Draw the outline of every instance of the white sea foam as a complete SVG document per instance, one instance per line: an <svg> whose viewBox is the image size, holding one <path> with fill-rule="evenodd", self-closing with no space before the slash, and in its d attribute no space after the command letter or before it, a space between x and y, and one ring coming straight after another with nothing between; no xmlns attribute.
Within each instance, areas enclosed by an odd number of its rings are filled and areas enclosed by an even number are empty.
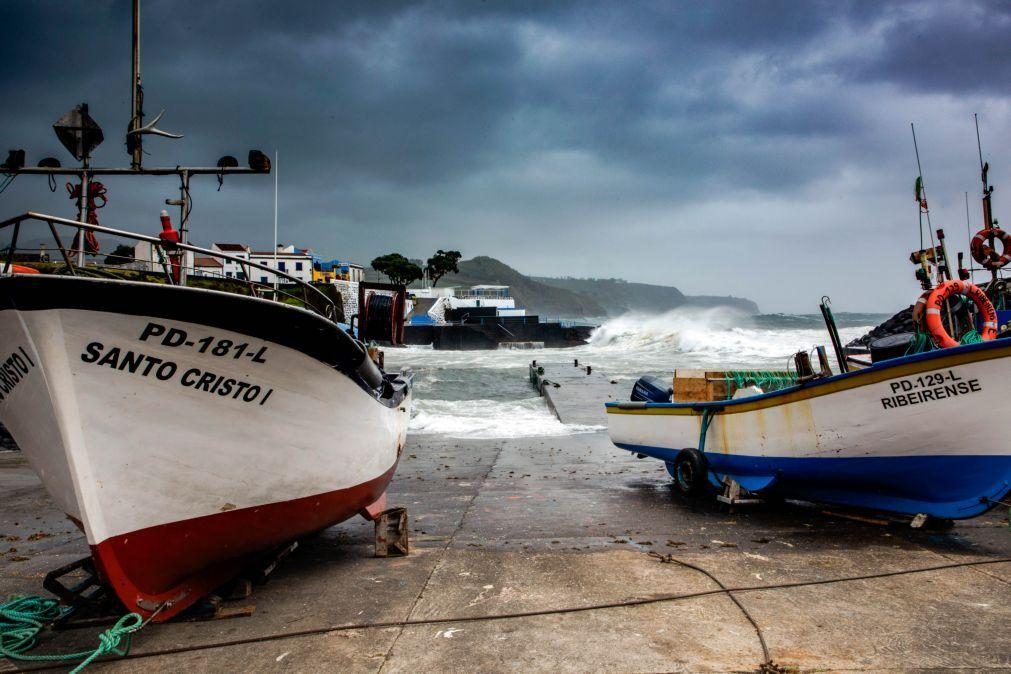
<svg viewBox="0 0 1011 674"><path fill-rule="evenodd" d="M416 399L414 406L414 413L408 430L413 434L442 434L450 437L473 438L507 438L568 435L602 430L603 426L589 426L561 423L555 415L548 410L542 399L536 397L509 401L479 399L475 400L456 401Z"/></svg>
<svg viewBox="0 0 1011 674"><path fill-rule="evenodd" d="M416 370L415 411L410 427L411 433L438 433L455 437L496 438L560 435L593 431L599 428L562 424L533 393L527 380L529 363L535 358L539 364L590 364L623 387L645 373L669 376L676 369L785 369L792 353L820 344L829 345L828 337L819 316L769 316L753 318L735 310L723 308L706 309L689 307L654 315L631 313L608 320L593 332L588 345L564 349L465 351L437 351L425 346L387 350L386 359L393 367L410 366ZM839 330L844 343L867 332L871 324Z"/></svg>
<svg viewBox="0 0 1011 674"><path fill-rule="evenodd" d="M799 350L808 350L816 345L829 343L826 330L807 317L803 322L805 327L758 325L753 318L733 309L723 308L698 309L682 308L662 314L646 314L630 313L607 321L594 331L586 348L587 356L597 356L599 367L603 369L609 361L617 366L614 375L630 375L653 369L672 370L677 367L738 368L785 368L789 357ZM858 326L839 330L844 343L866 332L872 326ZM789 323L789 317L783 317L783 323ZM634 369L636 359L641 367Z"/></svg>

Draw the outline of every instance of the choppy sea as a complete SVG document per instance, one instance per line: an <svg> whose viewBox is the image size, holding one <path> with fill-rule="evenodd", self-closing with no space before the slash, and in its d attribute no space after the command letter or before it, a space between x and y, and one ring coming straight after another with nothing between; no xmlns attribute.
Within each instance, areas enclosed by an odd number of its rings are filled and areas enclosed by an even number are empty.
<svg viewBox="0 0 1011 674"><path fill-rule="evenodd" d="M492 438L557 435L593 431L597 428L562 424L549 410L528 382L528 365L534 358L540 363L571 364L574 358L591 365L629 391L637 377L646 374L670 377L675 368L704 369L785 369L793 353L822 343L832 352L822 315L765 314L752 316L727 308L682 308L663 314L628 314L603 321L584 346L561 349L502 349L490 351L439 351L426 346L386 350L387 370L410 366L415 372L415 400L410 429L413 434L437 433L451 437ZM843 313L835 315L843 343L859 337L889 316L880 314Z"/></svg>

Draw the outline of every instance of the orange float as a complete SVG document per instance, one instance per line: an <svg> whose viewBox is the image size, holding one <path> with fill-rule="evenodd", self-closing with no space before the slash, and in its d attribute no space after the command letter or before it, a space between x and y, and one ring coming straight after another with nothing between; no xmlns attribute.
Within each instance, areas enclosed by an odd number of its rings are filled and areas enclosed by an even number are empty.
<svg viewBox="0 0 1011 674"><path fill-rule="evenodd" d="M982 327L981 336L984 341L994 340L997 334L998 322L996 310L983 290L973 284L960 280L950 280L942 283L930 293L926 301L926 310L924 316L924 321L927 331L936 345L941 348L958 346L959 342L949 335L941 320L941 309L945 301L954 295L962 295L973 301L982 316Z"/></svg>
<svg viewBox="0 0 1011 674"><path fill-rule="evenodd" d="M31 267L21 265L13 264L11 267L11 273L18 274L37 274L40 272L38 270Z"/></svg>

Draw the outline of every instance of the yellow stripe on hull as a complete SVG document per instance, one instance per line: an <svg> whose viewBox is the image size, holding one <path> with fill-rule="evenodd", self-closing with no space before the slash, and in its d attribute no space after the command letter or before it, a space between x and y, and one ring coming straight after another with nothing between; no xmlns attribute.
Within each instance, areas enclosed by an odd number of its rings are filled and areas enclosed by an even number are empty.
<svg viewBox="0 0 1011 674"><path fill-rule="evenodd" d="M970 363L982 362L1011 356L1011 339L1007 345L982 351L958 352L913 362L898 364L880 369L865 370L831 380L775 395L769 395L727 405L718 409L721 415L735 414L761 410L820 397L838 392L875 384L900 377L904 377ZM680 416L701 415L706 408L718 407L721 402L732 403L728 400L693 403L660 403L650 407L630 407L608 406L605 411L609 414L640 415L671 415Z"/></svg>

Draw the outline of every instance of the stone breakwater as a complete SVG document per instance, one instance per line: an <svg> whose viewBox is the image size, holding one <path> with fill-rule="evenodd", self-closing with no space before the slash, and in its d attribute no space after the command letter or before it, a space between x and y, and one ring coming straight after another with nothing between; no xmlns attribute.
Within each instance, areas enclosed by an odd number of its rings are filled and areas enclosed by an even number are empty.
<svg viewBox="0 0 1011 674"><path fill-rule="evenodd" d="M891 335L914 331L914 327L912 319L912 314L913 304L897 313L864 335L848 343L846 347L867 347L874 340Z"/></svg>

